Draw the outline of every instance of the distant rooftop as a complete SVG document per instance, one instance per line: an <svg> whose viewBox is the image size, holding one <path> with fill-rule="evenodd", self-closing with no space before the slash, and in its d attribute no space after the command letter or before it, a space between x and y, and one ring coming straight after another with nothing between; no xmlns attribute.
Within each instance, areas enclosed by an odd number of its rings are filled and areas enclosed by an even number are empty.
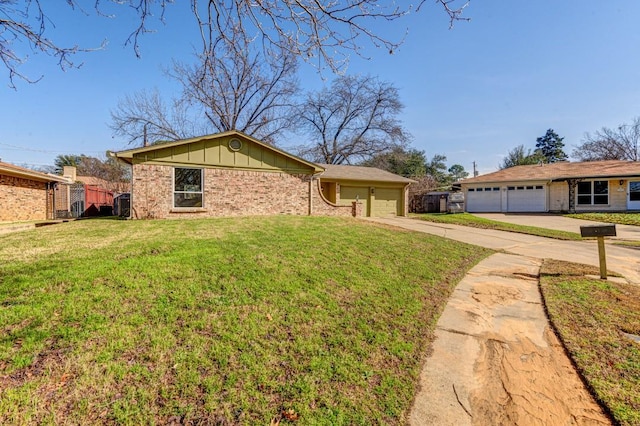
<svg viewBox="0 0 640 426"><path fill-rule="evenodd" d="M640 162L633 161L609 160L607 161L579 162L560 162L548 164L524 165L512 167L472 178L465 179L460 183L475 183L496 182L517 181L562 180L576 178L606 178L629 177L640 176Z"/></svg>

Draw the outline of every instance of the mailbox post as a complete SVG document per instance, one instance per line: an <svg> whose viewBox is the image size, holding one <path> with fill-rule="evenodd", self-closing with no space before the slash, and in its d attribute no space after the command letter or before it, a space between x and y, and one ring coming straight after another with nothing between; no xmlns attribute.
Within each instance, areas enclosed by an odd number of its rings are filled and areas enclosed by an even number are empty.
<svg viewBox="0 0 640 426"><path fill-rule="evenodd" d="M606 280L607 278L606 258L604 240L604 236L616 236L615 224L611 225L599 225L581 226L580 228L582 237L597 237L600 269L600 278Z"/></svg>

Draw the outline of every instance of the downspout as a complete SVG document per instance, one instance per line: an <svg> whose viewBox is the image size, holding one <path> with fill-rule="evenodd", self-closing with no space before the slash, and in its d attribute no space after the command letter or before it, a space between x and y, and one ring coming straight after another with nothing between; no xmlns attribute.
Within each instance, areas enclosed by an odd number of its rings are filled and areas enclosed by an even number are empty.
<svg viewBox="0 0 640 426"><path fill-rule="evenodd" d="M403 190L402 199L402 211L403 213L402 216L407 218L409 210L408 202L409 204L408 195L408 189L411 184L412 183L409 183L404 186Z"/></svg>
<svg viewBox="0 0 640 426"><path fill-rule="evenodd" d="M133 171L134 173L133 166L133 161L130 165L131 171L130 175L131 177L130 191L129 200L129 214L127 218L128 220L133 219L133 208L134 188L134 181Z"/></svg>
<svg viewBox="0 0 640 426"><path fill-rule="evenodd" d="M46 219L49 220L55 219L53 213L55 210L55 191L52 190L52 187L56 184L52 182L47 182L46 185L47 189L46 194ZM51 205L49 202L49 194L51 194ZM51 211L49 210L51 207Z"/></svg>

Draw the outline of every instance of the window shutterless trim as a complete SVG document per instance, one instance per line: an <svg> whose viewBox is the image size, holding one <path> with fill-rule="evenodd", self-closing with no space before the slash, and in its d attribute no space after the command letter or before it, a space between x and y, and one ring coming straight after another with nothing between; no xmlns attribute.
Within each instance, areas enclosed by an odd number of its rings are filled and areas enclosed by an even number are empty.
<svg viewBox="0 0 640 426"><path fill-rule="evenodd" d="M188 210L192 211L195 209L203 209L204 205L204 168L194 167L173 167L172 192L172 211L181 211ZM176 190L176 170L200 170L200 176L199 191L190 191L184 190L180 191ZM195 195L199 195L200 201L201 206L176 206L176 194Z"/></svg>

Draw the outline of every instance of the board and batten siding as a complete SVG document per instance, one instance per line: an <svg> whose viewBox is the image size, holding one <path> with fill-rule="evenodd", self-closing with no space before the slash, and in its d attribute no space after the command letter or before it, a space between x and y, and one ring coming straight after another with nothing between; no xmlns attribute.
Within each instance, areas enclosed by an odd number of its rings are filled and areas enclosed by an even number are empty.
<svg viewBox="0 0 640 426"><path fill-rule="evenodd" d="M312 174L314 170L298 161L273 150L241 138L242 146L237 152L229 148L229 141L233 139L241 139L232 137L214 139L203 140L181 145L162 147L152 151L136 153L133 157L135 163L189 165L199 166L244 169L242 170L283 171L294 173Z"/></svg>

